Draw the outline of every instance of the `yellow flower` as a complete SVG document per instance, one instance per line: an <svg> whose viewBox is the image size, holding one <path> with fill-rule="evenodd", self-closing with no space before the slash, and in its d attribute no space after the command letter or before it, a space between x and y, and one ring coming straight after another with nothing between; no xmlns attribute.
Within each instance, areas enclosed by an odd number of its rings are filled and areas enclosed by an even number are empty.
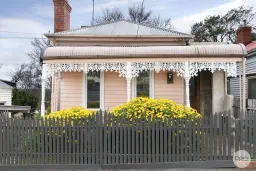
<svg viewBox="0 0 256 171"><path fill-rule="evenodd" d="M173 101L168 99L151 99L144 97L139 97L135 99L134 99L127 103L117 106L110 111L114 116L124 115L128 118L140 118L144 117L149 118L147 117L164 119L167 118L200 118L201 116L197 111L191 108L188 108L184 106L177 104Z"/></svg>

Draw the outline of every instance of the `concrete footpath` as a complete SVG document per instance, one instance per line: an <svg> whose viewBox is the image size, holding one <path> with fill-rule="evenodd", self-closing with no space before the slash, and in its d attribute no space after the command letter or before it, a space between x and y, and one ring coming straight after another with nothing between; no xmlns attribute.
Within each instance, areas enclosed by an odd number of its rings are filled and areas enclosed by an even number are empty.
<svg viewBox="0 0 256 171"><path fill-rule="evenodd" d="M66 170L60 169L62 170L57 170L41 169L29 169L25 171L234 171L241 170L239 169L230 169L232 168L224 169L204 169L188 168L184 168L182 169L147 169L143 170L129 169L115 169L109 170L93 169L84 169L80 170L82 169L77 170L75 169L69 170L71 169ZM14 168L10 167L11 168L5 168L3 171L21 171L22 170L18 168ZM248 170L253 171L251 170L256 170L256 169L241 169L242 170ZM2 171L2 169L0 167L0 171Z"/></svg>

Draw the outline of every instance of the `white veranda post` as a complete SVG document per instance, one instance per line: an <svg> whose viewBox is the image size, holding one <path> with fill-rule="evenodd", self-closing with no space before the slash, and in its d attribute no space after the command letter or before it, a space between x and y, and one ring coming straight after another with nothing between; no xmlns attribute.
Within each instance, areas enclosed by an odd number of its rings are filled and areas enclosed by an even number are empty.
<svg viewBox="0 0 256 171"><path fill-rule="evenodd" d="M42 67L42 71L41 84L42 88L41 95L41 116L44 116L45 114L45 91L46 77L47 79L46 72L46 64L43 64Z"/></svg>
<svg viewBox="0 0 256 171"><path fill-rule="evenodd" d="M185 66L185 76L184 74L185 83L186 97L185 102L187 107L190 107L190 100L189 89L189 85L190 77L191 77L189 73L189 64L186 60L185 64L184 68Z"/></svg>
<svg viewBox="0 0 256 171"><path fill-rule="evenodd" d="M129 102L131 98L131 82L132 76L131 71L132 67L131 69L132 65L131 62L127 62L126 73L127 87L127 101Z"/></svg>

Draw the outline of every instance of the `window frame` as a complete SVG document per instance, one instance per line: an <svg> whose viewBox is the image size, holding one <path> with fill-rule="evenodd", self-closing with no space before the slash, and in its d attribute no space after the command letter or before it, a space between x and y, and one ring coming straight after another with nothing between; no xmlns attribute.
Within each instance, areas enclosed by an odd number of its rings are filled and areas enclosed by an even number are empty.
<svg viewBox="0 0 256 171"><path fill-rule="evenodd" d="M247 99L249 99L249 93L250 95L249 90L249 80L254 80L255 79L256 81L256 76L249 76L251 77L247 77Z"/></svg>
<svg viewBox="0 0 256 171"><path fill-rule="evenodd" d="M149 98L154 98L154 71L148 71L149 73ZM137 77L136 77L132 79L132 99L135 99L137 96Z"/></svg>
<svg viewBox="0 0 256 171"><path fill-rule="evenodd" d="M83 107L90 110L104 110L104 71L100 71L100 108L87 108L87 102L88 104L87 95L88 91L87 90L89 89L87 89L88 84L87 73L84 73L83 71Z"/></svg>

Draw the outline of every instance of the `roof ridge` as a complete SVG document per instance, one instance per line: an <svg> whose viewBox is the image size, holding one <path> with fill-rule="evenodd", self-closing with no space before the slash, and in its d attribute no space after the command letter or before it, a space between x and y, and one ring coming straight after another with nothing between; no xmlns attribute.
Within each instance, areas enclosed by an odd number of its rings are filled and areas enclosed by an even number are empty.
<svg viewBox="0 0 256 171"><path fill-rule="evenodd" d="M125 20L128 22L133 24L137 24L143 26L155 29L158 29L164 31L178 33L176 34L190 35L190 34L185 33L176 31L176 30L169 29L157 26L153 26L145 23L137 23L130 20Z"/></svg>
<svg viewBox="0 0 256 171"><path fill-rule="evenodd" d="M171 33L175 33L181 35L191 35L186 33L175 31L177 30L168 29L156 26L152 26L148 24L144 23L139 23L132 21L128 19L122 19L122 20L106 22L106 23L97 24L92 26L85 27L73 29L68 30L54 33L50 33L51 34L60 34L72 32L77 31L84 30L90 28L97 27L110 24L121 22L127 22L133 24L137 24L137 25L146 27L155 29L165 31ZM49 34L49 33L46 33L46 35Z"/></svg>

